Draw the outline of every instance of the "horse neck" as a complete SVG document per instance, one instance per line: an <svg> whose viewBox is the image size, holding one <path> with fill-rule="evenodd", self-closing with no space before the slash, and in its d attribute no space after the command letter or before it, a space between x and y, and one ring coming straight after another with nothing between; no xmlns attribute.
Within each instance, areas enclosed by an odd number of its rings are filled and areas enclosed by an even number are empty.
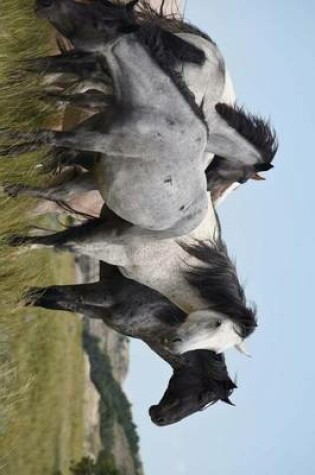
<svg viewBox="0 0 315 475"><path fill-rule="evenodd" d="M157 348L162 347L162 340L169 337L172 332L176 330L176 325L172 319L175 318L179 325L185 319L185 315L165 298L157 292L131 279L126 279L115 266L102 265L101 281L98 288L101 302L103 297L107 295L106 302L104 298L104 321L110 326L120 333L142 339L151 341Z"/></svg>
<svg viewBox="0 0 315 475"><path fill-rule="evenodd" d="M131 103L134 106L148 108L148 101L150 98L150 109L155 105L160 109L168 105L168 109L179 116L181 111L182 99L178 105L178 99L181 95L174 85L171 79L158 65L139 42L133 34L129 34L118 38L112 42L100 51L104 56L112 78L114 85L115 96L120 104L126 104L129 108ZM186 110L190 113L188 105ZM169 106L171 101L172 107Z"/></svg>
<svg viewBox="0 0 315 475"><path fill-rule="evenodd" d="M143 340L150 348L153 351L167 363L172 367L173 371L180 369L186 365L185 357L181 355L177 355L172 353L165 348L165 345L162 344L155 339L149 338L144 338Z"/></svg>
<svg viewBox="0 0 315 475"><path fill-rule="evenodd" d="M210 134L208 138L207 151L225 158L233 160L244 166L253 166L261 161L261 157L256 148L252 145L233 128L227 124L227 122L214 110L207 119L210 125Z"/></svg>

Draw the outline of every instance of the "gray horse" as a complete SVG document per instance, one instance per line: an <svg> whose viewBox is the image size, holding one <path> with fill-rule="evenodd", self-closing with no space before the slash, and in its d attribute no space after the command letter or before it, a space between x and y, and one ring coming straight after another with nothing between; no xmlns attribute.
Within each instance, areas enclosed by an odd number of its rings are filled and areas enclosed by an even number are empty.
<svg viewBox="0 0 315 475"><path fill-rule="evenodd" d="M205 123L192 109L172 79L146 51L135 33L119 35L104 45L103 38L96 38L94 29L93 49L84 38L88 50L97 51L98 61L105 62L114 84L114 94L117 105L110 123L106 114L99 113L70 132L43 131L37 138L52 145L103 153L96 167L100 190L107 204L118 215L128 219L96 220L53 236L27 237L24 241L75 250L119 266L124 274L159 291L189 315L183 329L190 337L173 350L181 352L196 348L210 348L219 352L240 342L255 329L255 312L246 305L245 296L222 240L213 206L206 193L205 156L207 149L250 167L257 163L265 163L266 150L272 155L273 142L267 141L272 146L259 149L243 137L250 136L249 122L241 113L228 106L220 105L214 109L209 138ZM69 20L75 10L72 2L62 2L62 21ZM57 15L53 22L58 24L59 2L52 2L49 15ZM240 117L243 133L238 131ZM173 238L182 235L180 242ZM48 16L46 7L42 9Z"/></svg>
<svg viewBox="0 0 315 475"><path fill-rule="evenodd" d="M156 61L149 56L136 34L121 34L104 45L104 23L95 31L95 24L87 25L82 31L75 26L85 10L93 16L93 6L82 5L70 0L62 3L56 1L39 3L40 11L66 35L68 27L71 40L90 51L96 51L101 68L104 63L113 83L115 104L110 121L107 113L99 113L70 132L40 132L36 138L37 142L55 146L102 153L94 169L94 180L108 206L118 215L132 224L158 232L157 238L173 237L187 233L194 229L205 216L207 209L205 170L209 161L207 151L224 158L224 169L243 166L243 181L260 169L268 169L276 149L275 137L263 121L246 115L238 109L219 102L224 96L226 81L224 62L217 48L211 41L192 33L183 33L173 37L203 53L204 59L203 65L191 63L183 71L183 77L197 99L195 111L202 102L203 110L199 115L191 113L191 100L185 100L169 68L169 75L160 67L162 60ZM81 176L80 186L91 187L91 175L86 175L86 183ZM205 123L211 131L206 144L206 132ZM11 154L18 150L19 146L8 148ZM205 120L199 120L203 114Z"/></svg>
<svg viewBox="0 0 315 475"><path fill-rule="evenodd" d="M193 232L178 239L156 239L143 229L134 226L108 211L98 219L89 220L85 223L55 234L43 236L11 236L11 245L19 245L23 243L50 246L56 249L64 249L87 255L118 266L125 276L144 284L158 291L186 313L188 317L178 330L179 341L172 344L169 348L176 353L181 353L195 349L210 349L219 353L234 345L240 345L244 339L252 333L256 326L255 310L247 306L245 296L234 266L228 255L210 198L208 198L209 207L206 218Z"/></svg>
<svg viewBox="0 0 315 475"><path fill-rule="evenodd" d="M172 366L173 373L166 390L159 404L151 407L149 411L152 421L158 425L162 426L174 423L221 400L226 403L232 404L229 397L236 386L230 378L228 374L223 355L218 355L211 351L203 350L196 350L176 357L166 349L167 342L176 337L176 329L182 324L186 317L184 313L155 291L122 276L118 269L107 264L101 264L101 282L89 284L62 286L32 289L27 296L27 301L33 305L51 309L64 310L83 313L86 317L101 319L109 326L124 335L139 338L148 344L150 348Z"/></svg>

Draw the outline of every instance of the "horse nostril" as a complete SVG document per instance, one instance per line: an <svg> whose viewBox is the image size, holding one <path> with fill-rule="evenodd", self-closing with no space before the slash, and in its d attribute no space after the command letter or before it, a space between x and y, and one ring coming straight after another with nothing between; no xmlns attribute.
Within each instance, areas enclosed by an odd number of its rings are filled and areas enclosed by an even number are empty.
<svg viewBox="0 0 315 475"><path fill-rule="evenodd" d="M159 406L157 405L150 407L149 412L151 418L153 422L159 425L162 425L167 422L166 421L164 417L158 414L159 410Z"/></svg>
<svg viewBox="0 0 315 475"><path fill-rule="evenodd" d="M165 423L165 419L162 417L158 417L156 420L156 421L158 424L162 424Z"/></svg>

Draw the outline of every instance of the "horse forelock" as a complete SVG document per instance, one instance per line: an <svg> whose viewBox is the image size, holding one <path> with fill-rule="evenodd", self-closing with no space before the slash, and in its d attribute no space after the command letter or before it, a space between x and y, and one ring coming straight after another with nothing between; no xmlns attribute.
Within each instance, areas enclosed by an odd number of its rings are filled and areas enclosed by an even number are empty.
<svg viewBox="0 0 315 475"><path fill-rule="evenodd" d="M269 122L258 116L256 116L244 111L243 107L233 106L223 103L218 103L215 107L219 115L226 121L229 126L233 128L244 138L251 144L253 145L260 154L264 163L255 167L255 171L265 171L273 167L270 165L278 149L278 143L276 133L274 129L272 129Z"/></svg>
<svg viewBox="0 0 315 475"><path fill-rule="evenodd" d="M216 354L215 352L207 350L194 350L183 355L187 364L175 370L170 382L170 395L174 396L174 388L179 390L182 384L193 389L193 391L198 396L202 394L204 397L204 406L211 405L220 400L227 400L237 386L230 377L228 373L223 354ZM168 397L167 390L161 402L167 403Z"/></svg>
<svg viewBox="0 0 315 475"><path fill-rule="evenodd" d="M247 338L257 328L256 310L255 306L247 306L244 290L238 278L235 266L228 255L226 246L222 239L219 231L219 236L212 240L204 241L200 241L196 240L194 244L181 243L181 245L186 252L200 261L200 265L189 266L189 269L184 272L188 283L194 287L210 309L227 316L234 324L235 332L242 338Z"/></svg>
<svg viewBox="0 0 315 475"><path fill-rule="evenodd" d="M164 1L161 5L161 8L158 10L153 7L148 0L139 0L138 4L138 8L137 17L142 21L156 21L159 25L163 29L172 33L189 33L194 34L201 37L205 39L213 44L215 44L209 35L202 31L197 27L189 22L185 21L181 13L177 7L171 12L166 14L164 11Z"/></svg>
<svg viewBox="0 0 315 475"><path fill-rule="evenodd" d="M200 349L185 353L182 356L190 367L196 367L200 371L210 378L219 381L228 381L234 389L236 386L230 378L228 373L224 354L222 353L219 354L213 351Z"/></svg>

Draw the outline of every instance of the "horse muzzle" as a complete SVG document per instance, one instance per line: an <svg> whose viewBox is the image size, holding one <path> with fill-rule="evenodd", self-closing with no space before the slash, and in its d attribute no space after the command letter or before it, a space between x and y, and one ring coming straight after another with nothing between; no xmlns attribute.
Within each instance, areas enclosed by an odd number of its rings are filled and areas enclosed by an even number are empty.
<svg viewBox="0 0 315 475"><path fill-rule="evenodd" d="M149 414L152 422L157 425L160 426L164 426L169 424L169 423L166 418L161 415L160 412L159 407L158 405L154 405L149 408Z"/></svg>

